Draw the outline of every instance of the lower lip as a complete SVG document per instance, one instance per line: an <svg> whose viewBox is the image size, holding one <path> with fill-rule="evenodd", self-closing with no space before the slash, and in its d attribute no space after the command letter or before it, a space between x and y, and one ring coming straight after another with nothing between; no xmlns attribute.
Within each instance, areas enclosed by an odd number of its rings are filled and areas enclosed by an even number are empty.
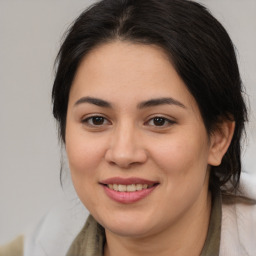
<svg viewBox="0 0 256 256"><path fill-rule="evenodd" d="M106 193L109 197L115 201L120 203L127 204L133 203L138 201L141 200L149 195L156 187L156 186L146 189L143 189L139 191L129 192L122 192L116 191L107 187L108 186L103 186L104 189Z"/></svg>

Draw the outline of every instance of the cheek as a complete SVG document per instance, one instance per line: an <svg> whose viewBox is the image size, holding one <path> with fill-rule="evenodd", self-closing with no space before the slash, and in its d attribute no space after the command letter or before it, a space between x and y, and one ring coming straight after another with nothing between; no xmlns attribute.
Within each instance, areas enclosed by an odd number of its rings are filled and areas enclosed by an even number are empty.
<svg viewBox="0 0 256 256"><path fill-rule="evenodd" d="M97 143L97 139L93 137L87 135L82 131L76 127L72 127L67 126L66 135L66 150L70 169L73 182L75 187L78 186L82 186L82 183L87 183L91 182L91 180L95 175L95 171L100 163L102 158L103 152L103 148L102 143Z"/></svg>
<svg viewBox="0 0 256 256"><path fill-rule="evenodd" d="M76 144L74 140L71 145L70 143L66 148L67 154L68 156L69 164L72 176L74 175L81 176L89 176L95 174L95 170L96 168L99 164L101 160L101 149L97 147L91 147L87 144L82 144L79 140Z"/></svg>
<svg viewBox="0 0 256 256"><path fill-rule="evenodd" d="M78 196L85 206L89 209L95 207L95 202L99 202L97 196L93 191L98 182L97 175L97 169L101 162L101 155L102 149L94 142L92 146L91 141L89 138L80 137L78 133L73 132L71 137L68 133L66 141L66 150L69 163L69 167L73 184ZM94 198L94 200L91 199Z"/></svg>
<svg viewBox="0 0 256 256"><path fill-rule="evenodd" d="M168 176L172 177L179 177L183 179L187 177L190 179L201 176L205 174L207 169L208 149L207 140L200 138L200 136L189 136L189 133L186 137L183 132L182 136L177 135L169 140L162 141L159 145L155 147L156 149L153 154L156 162L161 168L161 169L165 171Z"/></svg>
<svg viewBox="0 0 256 256"><path fill-rule="evenodd" d="M162 170L163 175L161 181L165 190L164 196L159 201L160 204L165 204L169 201L166 212L172 211L172 209L176 209L177 216L187 209L199 198L202 191L207 191L208 183L207 155L208 147L203 141L198 138L182 137L178 138L177 136L167 145L164 141L154 152L154 159L159 169Z"/></svg>

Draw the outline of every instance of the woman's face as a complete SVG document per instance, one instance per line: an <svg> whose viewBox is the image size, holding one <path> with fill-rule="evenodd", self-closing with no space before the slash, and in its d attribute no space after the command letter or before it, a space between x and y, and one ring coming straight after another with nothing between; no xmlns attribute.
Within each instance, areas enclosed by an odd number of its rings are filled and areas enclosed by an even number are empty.
<svg viewBox="0 0 256 256"><path fill-rule="evenodd" d="M66 147L73 183L78 195L83 203L100 224L109 231L120 235L141 237L155 233L172 226L186 218L190 217L205 206L208 194L209 169L208 165L212 156L211 145L211 140L208 136L199 111L197 104L178 75L163 51L159 47L121 42L112 42L97 47L84 58L78 69L70 91L66 127Z"/></svg>

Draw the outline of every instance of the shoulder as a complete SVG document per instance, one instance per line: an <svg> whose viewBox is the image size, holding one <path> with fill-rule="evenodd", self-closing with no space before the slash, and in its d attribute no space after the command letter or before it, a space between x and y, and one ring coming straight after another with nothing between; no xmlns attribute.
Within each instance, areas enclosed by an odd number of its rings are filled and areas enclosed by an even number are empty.
<svg viewBox="0 0 256 256"><path fill-rule="evenodd" d="M73 197L73 193L71 199L64 194L56 203L41 219L38 223L36 223L25 230L24 235L19 237L13 241L3 246L0 246L0 256L47 256L66 255L67 252L70 246L82 228L89 214L88 212L81 203L78 198Z"/></svg>
<svg viewBox="0 0 256 256"><path fill-rule="evenodd" d="M29 228L26 232L24 236L24 255L29 256L47 256L66 255L67 252L71 244L76 237L79 232L83 227L89 213L80 202L78 198L73 198L73 196L70 198L63 195L55 204L44 216L39 222Z"/></svg>
<svg viewBox="0 0 256 256"><path fill-rule="evenodd" d="M0 247L0 256L23 256L23 251L24 237L22 236L20 236L18 237L9 243L5 245L1 246Z"/></svg>
<svg viewBox="0 0 256 256"><path fill-rule="evenodd" d="M248 174L242 173L238 196L223 196L222 213L221 243L221 251L220 255L226 255L241 256L239 255L251 256L256 255L256 176L252 176Z"/></svg>

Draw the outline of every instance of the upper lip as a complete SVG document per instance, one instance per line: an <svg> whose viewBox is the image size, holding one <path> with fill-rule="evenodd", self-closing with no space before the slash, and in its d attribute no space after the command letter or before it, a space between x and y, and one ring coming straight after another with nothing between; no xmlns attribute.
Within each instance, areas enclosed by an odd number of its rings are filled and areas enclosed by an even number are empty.
<svg viewBox="0 0 256 256"><path fill-rule="evenodd" d="M131 185L134 184L142 184L153 185L158 183L160 182L144 179L136 177L125 178L119 177L111 177L113 178L109 178L101 181L99 182L104 185L111 184Z"/></svg>

